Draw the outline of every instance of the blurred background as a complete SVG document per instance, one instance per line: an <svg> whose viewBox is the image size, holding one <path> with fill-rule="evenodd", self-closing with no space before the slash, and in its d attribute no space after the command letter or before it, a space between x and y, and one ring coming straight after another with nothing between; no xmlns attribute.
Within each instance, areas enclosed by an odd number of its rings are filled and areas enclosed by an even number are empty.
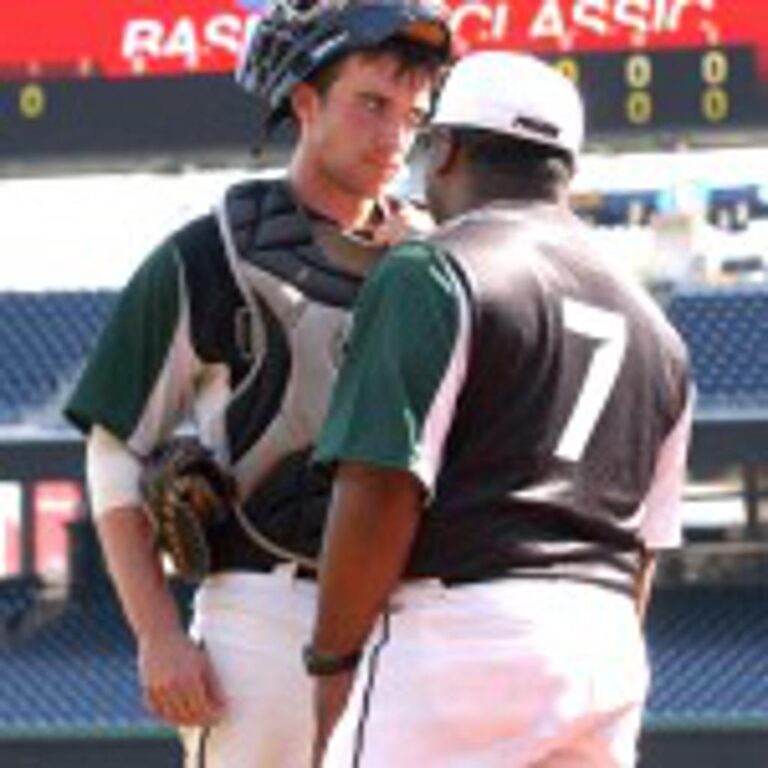
<svg viewBox="0 0 768 768"><path fill-rule="evenodd" d="M82 479L82 443L61 419L60 409L115 301L117 291L147 253L173 228L211 207L231 182L284 167L290 137L279 136L256 158L250 150L256 107L235 87L231 75L240 41L264 10L263 0L37 0L33 3L0 3L0 766L177 766L174 736L143 712L136 683L133 645L106 578L93 536ZM685 508L685 548L663 560L648 627L655 680L644 726L641 768L748 768L768 765L768 517L765 506L768 451L768 17L760 0L451 0L451 19L463 49L506 48L540 54L576 81L587 103L589 142L573 186L573 205L595 227L610 259L646 284L690 345L699 394ZM419 156L399 183L410 195L419 196ZM186 609L190 588L177 584L179 603Z"/></svg>

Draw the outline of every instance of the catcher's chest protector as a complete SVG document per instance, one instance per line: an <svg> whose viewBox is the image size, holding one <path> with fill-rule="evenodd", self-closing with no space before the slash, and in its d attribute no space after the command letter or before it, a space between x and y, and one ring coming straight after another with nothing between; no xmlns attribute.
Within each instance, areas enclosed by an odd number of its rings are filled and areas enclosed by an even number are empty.
<svg viewBox="0 0 768 768"><path fill-rule="evenodd" d="M328 225L314 225L292 198L284 182L254 182L231 188L216 214L229 265L246 303L235 318L239 349L250 360L250 370L233 393L227 415L230 458L242 494L246 496L283 456L313 444L322 424L350 322L350 310L362 278L335 266L318 245L319 238L325 248L361 249L359 263L372 262L374 248L339 234L336 240L328 235Z"/></svg>

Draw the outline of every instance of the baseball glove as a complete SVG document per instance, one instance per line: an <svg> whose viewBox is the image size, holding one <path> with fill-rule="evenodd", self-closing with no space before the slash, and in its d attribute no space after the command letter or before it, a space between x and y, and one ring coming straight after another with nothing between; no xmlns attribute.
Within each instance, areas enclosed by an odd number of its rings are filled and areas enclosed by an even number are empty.
<svg viewBox="0 0 768 768"><path fill-rule="evenodd" d="M155 449L145 461L140 485L145 509L154 527L157 548L169 556L177 574L186 581L198 582L211 570L211 556L207 533L211 528L225 522L236 501L236 488L234 480L216 461L211 452L195 438L173 438Z"/></svg>

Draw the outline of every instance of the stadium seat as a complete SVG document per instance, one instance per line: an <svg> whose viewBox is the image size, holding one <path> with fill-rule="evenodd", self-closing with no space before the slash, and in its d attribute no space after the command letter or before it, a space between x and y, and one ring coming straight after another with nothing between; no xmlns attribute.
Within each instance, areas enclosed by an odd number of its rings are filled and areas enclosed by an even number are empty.
<svg viewBox="0 0 768 768"><path fill-rule="evenodd" d="M18 627L23 623L24 619L32 610L40 593L41 583L37 576L19 576L7 577L0 580L0 647L6 647L10 645Z"/></svg>
<svg viewBox="0 0 768 768"><path fill-rule="evenodd" d="M765 409L768 404L768 286L758 285L711 288L681 288L673 292L667 306L668 315L689 345L698 394L698 406L702 409L722 408L729 409Z"/></svg>
<svg viewBox="0 0 768 768"><path fill-rule="evenodd" d="M63 397L88 353L92 348L114 304L116 294L111 291L52 292L0 292L0 424L19 423L57 398Z"/></svg>
<svg viewBox="0 0 768 768"><path fill-rule="evenodd" d="M20 645L0 650L0 735L8 736L17 733L93 732L99 730L162 730L162 726L143 709L136 674L135 645L121 612L115 594L106 578L102 578L71 602L55 621L50 622ZM189 616L189 588L174 585L174 593L184 616Z"/></svg>
<svg viewBox="0 0 768 768"><path fill-rule="evenodd" d="M654 597L649 615L650 656L654 672L654 679L647 715L648 725L688 727L729 727L768 726L768 655L765 648L768 635L768 587L739 585L701 586L659 589Z"/></svg>

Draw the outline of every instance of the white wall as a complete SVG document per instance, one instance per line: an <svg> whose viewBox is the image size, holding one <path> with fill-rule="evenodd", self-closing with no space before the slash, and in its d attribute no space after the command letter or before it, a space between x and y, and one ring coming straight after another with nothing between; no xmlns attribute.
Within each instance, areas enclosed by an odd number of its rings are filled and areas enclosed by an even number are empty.
<svg viewBox="0 0 768 768"><path fill-rule="evenodd" d="M211 206L228 184L248 176L246 169L158 175L140 174L71 176L56 178L0 179L0 289L38 290L60 288L115 287L122 285L146 253L173 228ZM585 155L573 187L577 191L592 191L672 188L683 191L692 184L731 185L768 181L768 149L735 149L719 151L693 151L670 154ZM618 253L630 251L640 257L648 242L647 232L605 233Z"/></svg>
<svg viewBox="0 0 768 768"><path fill-rule="evenodd" d="M34 290L59 288L116 287L122 284L145 255L174 227L196 215L209 209L228 184L245 177L245 172L222 171L168 175L98 175L16 180L0 179L0 289Z"/></svg>

